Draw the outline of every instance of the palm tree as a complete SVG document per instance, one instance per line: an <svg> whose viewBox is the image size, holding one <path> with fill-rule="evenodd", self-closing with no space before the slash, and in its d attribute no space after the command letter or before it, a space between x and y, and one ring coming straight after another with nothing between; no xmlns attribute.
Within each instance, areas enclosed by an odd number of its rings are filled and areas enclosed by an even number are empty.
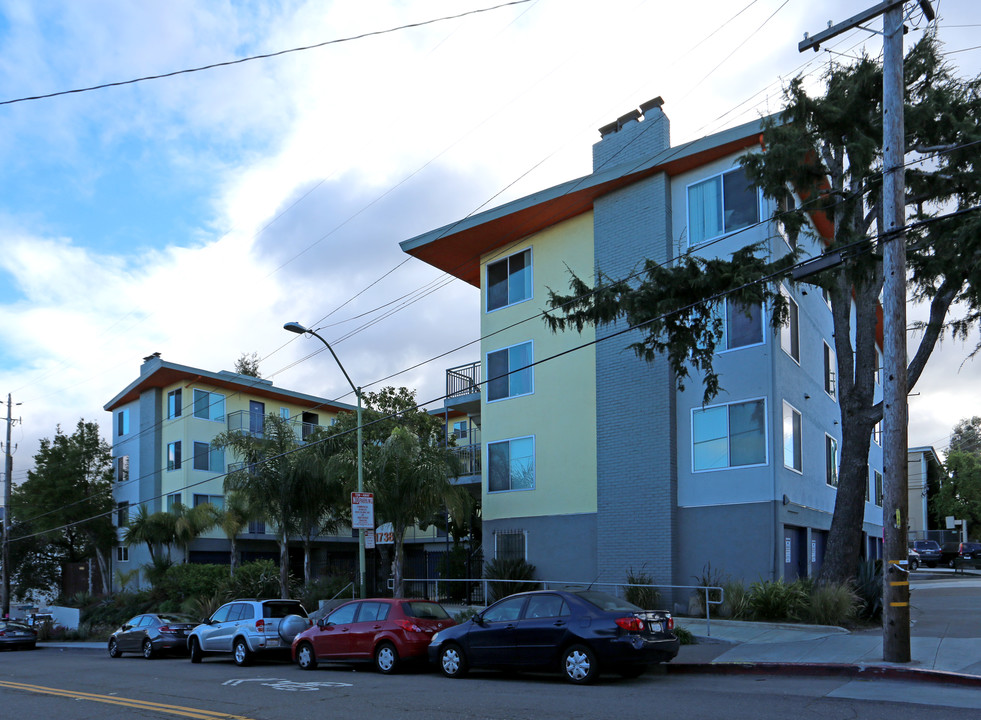
<svg viewBox="0 0 981 720"><path fill-rule="evenodd" d="M175 523L174 528L174 542L182 550L183 562L187 563L189 554L189 545L202 533L214 527L215 523L213 508L209 503L204 503L191 508L179 503L174 508Z"/></svg>
<svg viewBox="0 0 981 720"><path fill-rule="evenodd" d="M247 528L250 521L256 515L249 506L245 495L237 492L230 492L225 497L224 508L212 508L215 526L219 527L225 534L230 543L230 575L234 576L238 561L236 545L237 536Z"/></svg>
<svg viewBox="0 0 981 720"><path fill-rule="evenodd" d="M150 513L146 505L141 504L134 515L130 517L123 538L124 543L128 546L143 543L147 545L152 563L156 563L163 558L158 557L158 549L161 545L167 547L167 555L169 559L170 549L175 539L175 518L173 514L165 512Z"/></svg>
<svg viewBox="0 0 981 720"><path fill-rule="evenodd" d="M391 522L393 530L394 545L393 580L395 597L403 597L404 534L407 528L414 525L426 526L445 506L453 517L469 517L470 494L449 481L459 473L457 456L447 447L423 443L419 437L405 427L396 427L380 449L366 476L366 488L373 493L376 516L383 522Z"/></svg>
<svg viewBox="0 0 981 720"><path fill-rule="evenodd" d="M225 493L241 492L250 507L263 509L263 514L275 527L280 553L280 586L282 597L289 597L289 537L295 527L294 517L298 507L296 488L298 453L301 447L291 423L276 415L266 415L262 436L240 431L222 433L213 439L212 446L216 448L231 448L243 461L243 468L227 474L224 484Z"/></svg>

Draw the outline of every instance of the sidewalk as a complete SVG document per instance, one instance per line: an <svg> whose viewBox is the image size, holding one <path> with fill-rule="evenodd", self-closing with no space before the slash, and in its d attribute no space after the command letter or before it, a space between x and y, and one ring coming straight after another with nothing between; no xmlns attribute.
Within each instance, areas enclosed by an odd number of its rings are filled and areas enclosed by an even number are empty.
<svg viewBox="0 0 981 720"><path fill-rule="evenodd" d="M685 672L731 674L740 673L762 673L881 677L894 679L931 681L981 687L981 632L968 632L979 637L964 637L964 626L952 621L938 631L935 623L931 625L932 636L914 632L911 638L911 663L890 663L883 660L883 639L881 629L850 631L839 627L699 619L678 617L675 623L696 635L697 644L682 646L678 655L666 668L668 672ZM981 579L968 579L955 587L945 578L938 583L926 578L913 586L914 592L924 593L932 589L981 587ZM957 629L957 637L950 636Z"/></svg>

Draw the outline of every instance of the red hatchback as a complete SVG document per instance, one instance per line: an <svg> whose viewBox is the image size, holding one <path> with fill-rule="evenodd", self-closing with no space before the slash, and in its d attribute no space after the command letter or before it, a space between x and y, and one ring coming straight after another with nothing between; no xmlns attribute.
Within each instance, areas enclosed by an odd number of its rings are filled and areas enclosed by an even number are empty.
<svg viewBox="0 0 981 720"><path fill-rule="evenodd" d="M395 672L402 661L427 658L427 649L434 633L456 624L443 607L435 602L418 599L369 598L351 601L336 608L314 626L297 635L292 644L292 657L302 669L309 670L317 667L318 662L372 662L379 671L386 674Z"/></svg>

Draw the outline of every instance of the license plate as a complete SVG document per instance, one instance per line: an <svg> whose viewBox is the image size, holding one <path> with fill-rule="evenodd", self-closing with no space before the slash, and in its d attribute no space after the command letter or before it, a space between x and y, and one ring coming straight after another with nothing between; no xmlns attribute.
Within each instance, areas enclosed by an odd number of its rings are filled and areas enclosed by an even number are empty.
<svg viewBox="0 0 981 720"><path fill-rule="evenodd" d="M662 624L659 622L650 622L648 624L651 631L655 633L661 633L663 630Z"/></svg>
<svg viewBox="0 0 981 720"><path fill-rule="evenodd" d="M267 646L271 647L274 646L278 646L280 643L278 638L268 638L266 642Z"/></svg>

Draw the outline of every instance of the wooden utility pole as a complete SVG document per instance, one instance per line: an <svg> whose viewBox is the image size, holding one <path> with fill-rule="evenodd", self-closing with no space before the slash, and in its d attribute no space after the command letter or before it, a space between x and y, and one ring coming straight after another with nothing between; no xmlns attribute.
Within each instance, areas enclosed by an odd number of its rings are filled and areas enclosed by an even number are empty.
<svg viewBox="0 0 981 720"><path fill-rule="evenodd" d="M12 423L12 399L8 393L7 410L7 420L5 454L5 472L4 505L2 551L2 592L0 618L8 618L10 610L10 556L9 551L12 466L11 431Z"/></svg>
<svg viewBox="0 0 981 720"><path fill-rule="evenodd" d="M904 166L905 158L904 106L905 94L903 63L904 0L887 0L799 43L799 50L817 49L822 42L883 14L883 155L884 177L882 201L885 235L882 239L884 272L883 301L884 362L883 399L883 460L885 484L883 506L884 541L883 616L883 659L888 662L910 662L909 570L907 565L908 479L906 308L905 188ZM926 17L933 21L934 14L929 0L917 0Z"/></svg>

